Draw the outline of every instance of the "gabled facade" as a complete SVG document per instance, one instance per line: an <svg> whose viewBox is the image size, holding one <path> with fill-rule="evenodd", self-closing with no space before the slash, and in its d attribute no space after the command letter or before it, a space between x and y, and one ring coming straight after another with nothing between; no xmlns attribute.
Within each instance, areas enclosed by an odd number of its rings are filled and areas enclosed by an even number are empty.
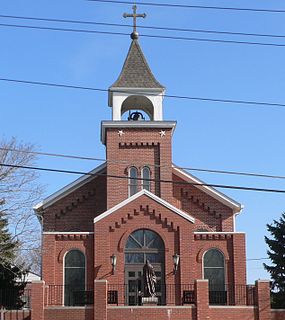
<svg viewBox="0 0 285 320"><path fill-rule="evenodd" d="M45 282L45 312L41 315L46 319L60 319L65 316L71 319L157 319L218 319L229 311L229 319L269 319L269 296L268 283L259 283L256 288L246 285L245 234L235 231L235 218L242 208L240 204L172 164L172 138L176 125L176 121L165 121L163 117L163 99L165 88L156 80L149 67L135 34L132 39L128 54L119 78L109 89L109 105L112 109L112 119L101 123L101 139L106 148L106 162L86 175L52 195L34 208L43 218L43 259L42 278ZM157 280L156 287L156 302L151 306L143 304L143 268L147 259L153 265ZM210 309L211 304L225 307L233 304L236 309ZM258 305L263 311L255 311Z"/></svg>

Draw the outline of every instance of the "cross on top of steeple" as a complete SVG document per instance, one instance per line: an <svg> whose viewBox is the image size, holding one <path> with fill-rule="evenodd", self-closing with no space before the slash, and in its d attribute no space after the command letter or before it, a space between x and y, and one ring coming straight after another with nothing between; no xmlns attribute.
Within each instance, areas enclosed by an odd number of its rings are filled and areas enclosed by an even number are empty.
<svg viewBox="0 0 285 320"><path fill-rule="evenodd" d="M129 17L133 18L133 31L131 35L131 37L133 40L138 39L138 33L136 29L137 29L137 18L145 18L146 16L146 14L145 13L141 14L138 14L137 11L137 6L135 5L134 4L132 8L133 10L133 14L129 14L125 13L123 15L124 18L128 18Z"/></svg>

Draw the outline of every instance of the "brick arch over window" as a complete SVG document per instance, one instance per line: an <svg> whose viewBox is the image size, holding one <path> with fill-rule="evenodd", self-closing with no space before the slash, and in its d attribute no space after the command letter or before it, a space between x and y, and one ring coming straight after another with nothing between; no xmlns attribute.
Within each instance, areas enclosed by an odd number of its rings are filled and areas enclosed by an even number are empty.
<svg viewBox="0 0 285 320"><path fill-rule="evenodd" d="M209 244L204 246L200 249L197 255L197 262L202 263L203 257L204 255L208 250L215 249L219 250L224 256L224 258L226 262L229 261L229 256L227 251L222 246L218 245Z"/></svg>
<svg viewBox="0 0 285 320"><path fill-rule="evenodd" d="M63 264L64 258L67 253L72 250L76 250L81 251L86 257L86 252L84 251L82 247L73 247L73 246L69 248L65 248L60 251L58 255L57 259L60 264Z"/></svg>
<svg viewBox="0 0 285 320"><path fill-rule="evenodd" d="M169 242L167 238L162 230L161 228L157 227L151 226L148 224L143 224L141 225L136 227L130 228L126 231L124 233L121 237L119 242L118 245L118 251L122 253L124 251L128 238L130 235L131 234L137 230L142 229L147 229L156 233L160 236L164 243L165 249L164 247L165 252L168 252L169 250Z"/></svg>

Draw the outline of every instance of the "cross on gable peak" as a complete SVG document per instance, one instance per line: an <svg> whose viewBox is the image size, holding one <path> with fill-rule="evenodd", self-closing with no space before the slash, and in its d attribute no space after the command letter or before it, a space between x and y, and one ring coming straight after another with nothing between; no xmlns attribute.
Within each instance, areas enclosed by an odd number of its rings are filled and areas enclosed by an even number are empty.
<svg viewBox="0 0 285 320"><path fill-rule="evenodd" d="M146 16L146 14L145 13L141 14L137 13L137 7L135 3L132 8L133 9L133 13L132 14L124 13L123 16L125 18L133 18L133 31L131 35L131 37L133 40L138 39L138 35L139 35L137 31L137 18L145 18Z"/></svg>

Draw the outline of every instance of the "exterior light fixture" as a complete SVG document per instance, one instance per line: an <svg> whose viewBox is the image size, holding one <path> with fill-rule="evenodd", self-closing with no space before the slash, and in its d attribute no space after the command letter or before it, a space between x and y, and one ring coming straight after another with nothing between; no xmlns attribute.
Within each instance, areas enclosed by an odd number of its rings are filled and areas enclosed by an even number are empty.
<svg viewBox="0 0 285 320"><path fill-rule="evenodd" d="M180 259L180 256L178 254L174 254L173 256L173 260L174 268L173 273L176 274L176 272L177 272Z"/></svg>
<svg viewBox="0 0 285 320"><path fill-rule="evenodd" d="M117 258L114 254L110 257L111 259L112 271L112 275L116 274L115 273L116 266L117 262Z"/></svg>

